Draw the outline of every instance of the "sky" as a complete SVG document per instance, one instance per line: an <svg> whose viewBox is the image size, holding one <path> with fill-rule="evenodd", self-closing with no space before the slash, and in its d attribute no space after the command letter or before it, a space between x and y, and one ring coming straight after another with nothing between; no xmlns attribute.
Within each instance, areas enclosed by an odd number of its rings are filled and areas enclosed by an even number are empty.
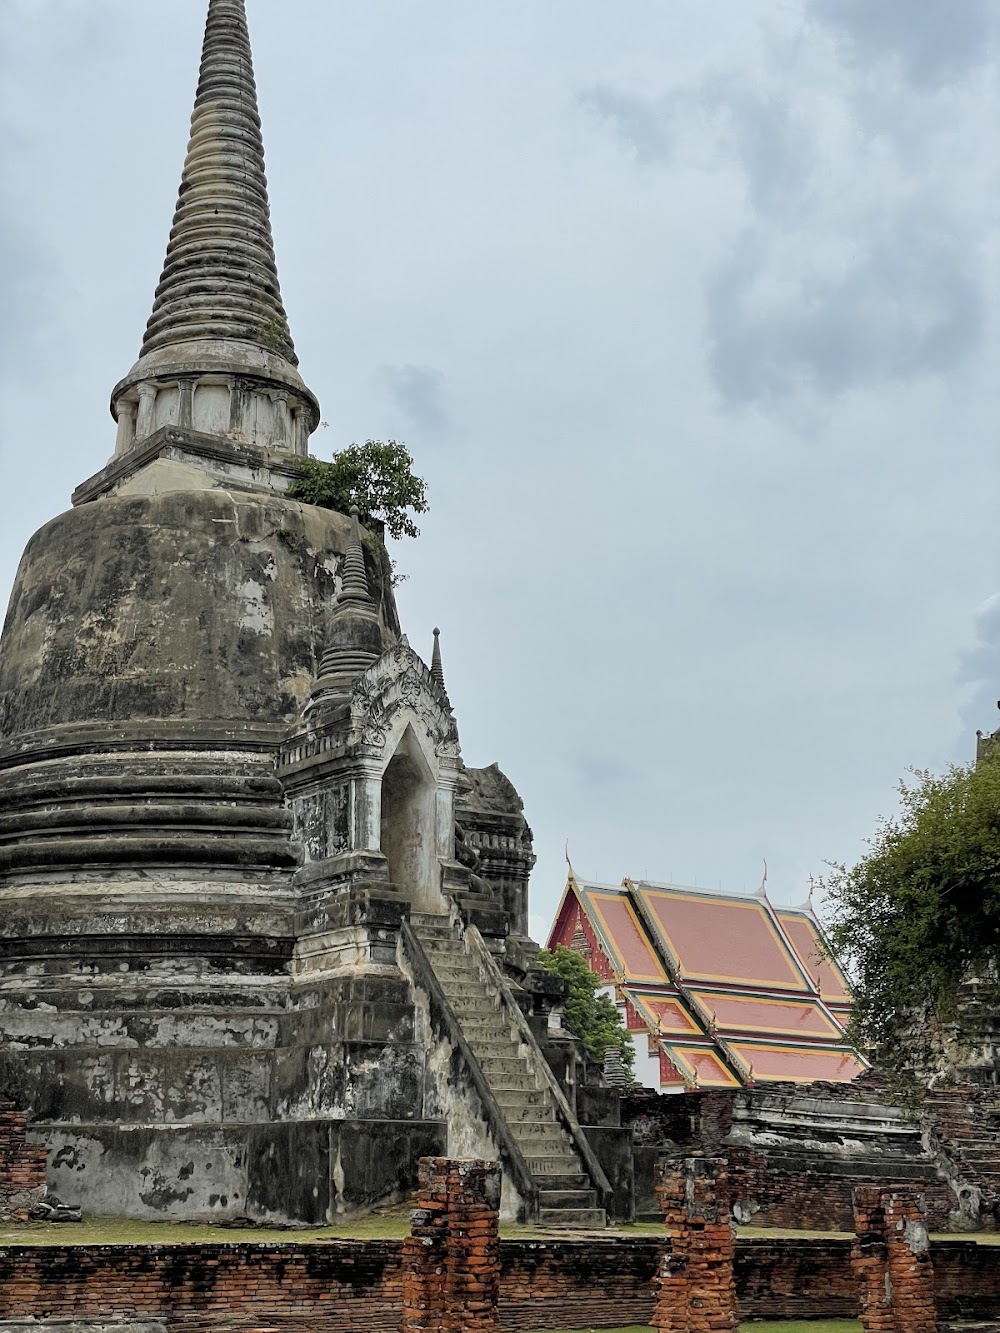
<svg viewBox="0 0 1000 1333"><path fill-rule="evenodd" d="M757 889L766 859L772 899L799 903L829 863L856 861L906 770L970 760L977 730L1000 725L1000 540L998 536L998 0L503 0L249 0L282 289L306 380L320 398L326 423L311 444L320 457L367 437L405 440L430 491L421 537L394 552L409 580L398 591L404 629L425 657L438 624L467 763L499 763L522 793L537 842L531 925L545 935L565 880L564 847L580 875L617 884L626 875L739 891ZM109 391L134 363L159 273L184 156L206 0L0 0L0 601L6 602L24 543L112 453Z"/></svg>

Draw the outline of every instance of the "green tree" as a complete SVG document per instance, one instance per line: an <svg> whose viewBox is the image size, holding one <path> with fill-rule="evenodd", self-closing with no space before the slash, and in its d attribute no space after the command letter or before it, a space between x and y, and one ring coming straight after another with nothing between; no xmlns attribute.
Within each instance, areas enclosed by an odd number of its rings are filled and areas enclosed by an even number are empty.
<svg viewBox="0 0 1000 1333"><path fill-rule="evenodd" d="M1000 762L989 760L972 767L952 767L942 776L916 771L900 784L900 811L880 821L866 855L853 867L837 866L824 885L829 895L831 948L854 975L853 1037L859 1045L876 1050L881 1065L900 1071L934 1062L951 1034L961 1039L966 1020L959 1002L963 980L978 978L989 1003L1000 998Z"/></svg>
<svg viewBox="0 0 1000 1333"><path fill-rule="evenodd" d="M610 1046L620 1049L626 1069L631 1073L634 1065L634 1047L617 1007L610 997L596 993L605 983L591 971L583 957L569 948L558 945L554 951L541 950L536 958L539 966L565 980L569 988L564 1008L565 1024L569 1031L583 1042L588 1054L595 1060L603 1063L606 1049Z"/></svg>
<svg viewBox="0 0 1000 1333"><path fill-rule="evenodd" d="M310 457L297 460L300 475L289 491L292 498L348 514L353 504L358 506L362 523L368 526L372 519L382 523L391 538L417 537L420 533L410 514L427 513L426 482L413 473L413 458L403 444L393 440L384 442L369 440L364 445L353 444L335 454L331 463Z"/></svg>

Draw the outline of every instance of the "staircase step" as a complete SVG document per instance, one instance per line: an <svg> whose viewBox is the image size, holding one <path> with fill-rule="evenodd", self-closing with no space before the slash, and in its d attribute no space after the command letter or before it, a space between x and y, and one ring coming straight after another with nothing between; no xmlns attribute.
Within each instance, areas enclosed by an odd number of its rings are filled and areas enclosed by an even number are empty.
<svg viewBox="0 0 1000 1333"><path fill-rule="evenodd" d="M519 1094L531 1094L539 1091L537 1083L534 1077L526 1071L520 1074L506 1072L497 1077L488 1076L488 1081L496 1099L501 1106L505 1104L500 1095L504 1093Z"/></svg>
<svg viewBox="0 0 1000 1333"><path fill-rule="evenodd" d="M603 1209L597 1208L589 1209L539 1208L538 1221L540 1226L548 1228L587 1229L604 1229L607 1224L606 1215Z"/></svg>
<svg viewBox="0 0 1000 1333"><path fill-rule="evenodd" d="M573 1173L559 1173L553 1172L538 1177L540 1184L539 1192L540 1196L554 1190L561 1192L588 1190L592 1188L589 1180L577 1167Z"/></svg>
<svg viewBox="0 0 1000 1333"><path fill-rule="evenodd" d="M449 959L443 961L432 959L432 967L446 993L450 991L453 984L471 981L475 982L479 980L477 971L472 964L459 963L457 960L453 962Z"/></svg>
<svg viewBox="0 0 1000 1333"><path fill-rule="evenodd" d="M510 1024L501 1017L483 1016L475 1016L462 1021L463 1030L469 1040L492 1041L502 1041L512 1047L519 1043L515 1041Z"/></svg>
<svg viewBox="0 0 1000 1333"><path fill-rule="evenodd" d="M480 1037L501 1036L506 1042L515 1040L511 1023L501 1008L497 1009L492 1001L487 1001L490 1009L485 1009L469 996L464 996L457 1000L448 997L456 1014L460 1008L464 1015L463 1026L470 1033L475 1033Z"/></svg>
<svg viewBox="0 0 1000 1333"><path fill-rule="evenodd" d="M597 1207L597 1195L596 1190L585 1188L579 1189L541 1189L538 1194L540 1209L592 1209Z"/></svg>
<svg viewBox="0 0 1000 1333"><path fill-rule="evenodd" d="M534 1179L547 1178L546 1184L551 1177L558 1178L561 1187L573 1188L586 1186L587 1180L579 1168L579 1164L573 1154L566 1152L556 1154L542 1155L523 1153L528 1170Z"/></svg>
<svg viewBox="0 0 1000 1333"><path fill-rule="evenodd" d="M530 1089L521 1090L493 1087L495 1099L508 1120L537 1118L540 1110L549 1107L548 1095L533 1083Z"/></svg>
<svg viewBox="0 0 1000 1333"><path fill-rule="evenodd" d="M561 1125L551 1118L543 1119L537 1118L533 1120L519 1120L511 1126L517 1136L530 1139L549 1138L557 1139L564 1150L572 1152L572 1147Z"/></svg>
<svg viewBox="0 0 1000 1333"><path fill-rule="evenodd" d="M458 942L443 942L427 941L425 945L425 952L435 967L462 964L469 967L478 967L478 962L464 950L463 946Z"/></svg>
<svg viewBox="0 0 1000 1333"><path fill-rule="evenodd" d="M459 958L472 960L470 954L465 950L464 943L460 940L449 937L443 937L439 938L431 936L422 938L421 942L426 953L433 958Z"/></svg>
<svg viewBox="0 0 1000 1333"><path fill-rule="evenodd" d="M489 1038L477 1037L465 1030L465 1035L481 1064L485 1066L487 1062L499 1062L513 1061L511 1068L527 1069L524 1059L508 1038L497 1037Z"/></svg>
<svg viewBox="0 0 1000 1333"><path fill-rule="evenodd" d="M474 1000L468 999L464 1000L454 999L449 994L448 998L454 1012L463 1025L479 1022L493 1021L497 1013L496 1007L485 997Z"/></svg>
<svg viewBox="0 0 1000 1333"><path fill-rule="evenodd" d="M453 1003L463 1000L476 1000L481 999L488 1000L492 1008L496 1010L497 1006L480 978L457 981L450 986L448 997Z"/></svg>
<svg viewBox="0 0 1000 1333"><path fill-rule="evenodd" d="M439 959L458 958L471 960L471 956L466 951L461 941L450 938L425 937L421 941L425 951L431 959Z"/></svg>
<svg viewBox="0 0 1000 1333"><path fill-rule="evenodd" d="M484 1073L488 1073L491 1077L496 1076L499 1081L504 1081L504 1076L508 1074L516 1076L527 1075L529 1070L525 1059L519 1055L484 1054L480 1059L480 1064L483 1069Z"/></svg>
<svg viewBox="0 0 1000 1333"><path fill-rule="evenodd" d="M529 1154L536 1156L551 1154L560 1155L566 1152L568 1148L567 1138L556 1126L548 1126L536 1133L524 1133L524 1122L516 1122L509 1125L513 1137L523 1154Z"/></svg>

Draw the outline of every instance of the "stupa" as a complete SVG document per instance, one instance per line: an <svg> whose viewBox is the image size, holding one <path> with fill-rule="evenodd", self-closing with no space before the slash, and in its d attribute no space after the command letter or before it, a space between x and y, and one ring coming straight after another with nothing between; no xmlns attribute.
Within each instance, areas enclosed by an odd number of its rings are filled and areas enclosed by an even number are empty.
<svg viewBox="0 0 1000 1333"><path fill-rule="evenodd" d="M0 648L0 1089L30 1113L33 1138L49 1147L49 1185L62 1201L96 1214L149 1218L252 1218L318 1222L409 1189L422 1153L474 1153L503 1161L507 1213L551 1221L604 1222L609 1183L543 1053L545 1015L534 1012L526 899L533 854L519 796L498 768L466 768L437 642L429 668L402 636L381 540L348 516L289 498L320 411L301 374L280 293L244 0L211 0L191 137L165 263L138 361L111 394L117 433L113 457L30 542L20 565Z"/></svg>

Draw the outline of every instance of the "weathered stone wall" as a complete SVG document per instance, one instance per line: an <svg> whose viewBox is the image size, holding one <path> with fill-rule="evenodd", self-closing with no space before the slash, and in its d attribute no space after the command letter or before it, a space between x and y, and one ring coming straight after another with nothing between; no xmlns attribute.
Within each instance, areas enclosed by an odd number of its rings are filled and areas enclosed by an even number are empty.
<svg viewBox="0 0 1000 1333"><path fill-rule="evenodd" d="M924 1094L922 1109L929 1147L943 1176L951 1182L958 1204L955 1229L997 1231L1000 1226L1000 1088L967 1083L936 1088Z"/></svg>
<svg viewBox="0 0 1000 1333"><path fill-rule="evenodd" d="M151 1126L81 1126L65 1131L44 1127L36 1131L50 1148L49 1180L54 1193L66 1204L83 1208L89 1215L146 1217L156 1220L196 1216L217 1220L242 1217L323 1224L335 1217L405 1195L416 1187L416 1164L420 1157L447 1149L447 1127L443 1122L409 1119L345 1119L234 1126L177 1126L164 1133Z"/></svg>
<svg viewBox="0 0 1000 1333"><path fill-rule="evenodd" d="M730 1169L734 1204L740 1220L752 1225L785 1229L851 1231L853 1227L853 1193L859 1182L857 1178L831 1172L823 1158L802 1162L798 1169L784 1170L771 1164L764 1153L732 1147L726 1154ZM947 1231L956 1203L955 1195L947 1181L930 1175L930 1166L927 1174L920 1179L920 1188L926 1198L930 1225L937 1231ZM877 1185L878 1181L870 1179L859 1183Z"/></svg>

